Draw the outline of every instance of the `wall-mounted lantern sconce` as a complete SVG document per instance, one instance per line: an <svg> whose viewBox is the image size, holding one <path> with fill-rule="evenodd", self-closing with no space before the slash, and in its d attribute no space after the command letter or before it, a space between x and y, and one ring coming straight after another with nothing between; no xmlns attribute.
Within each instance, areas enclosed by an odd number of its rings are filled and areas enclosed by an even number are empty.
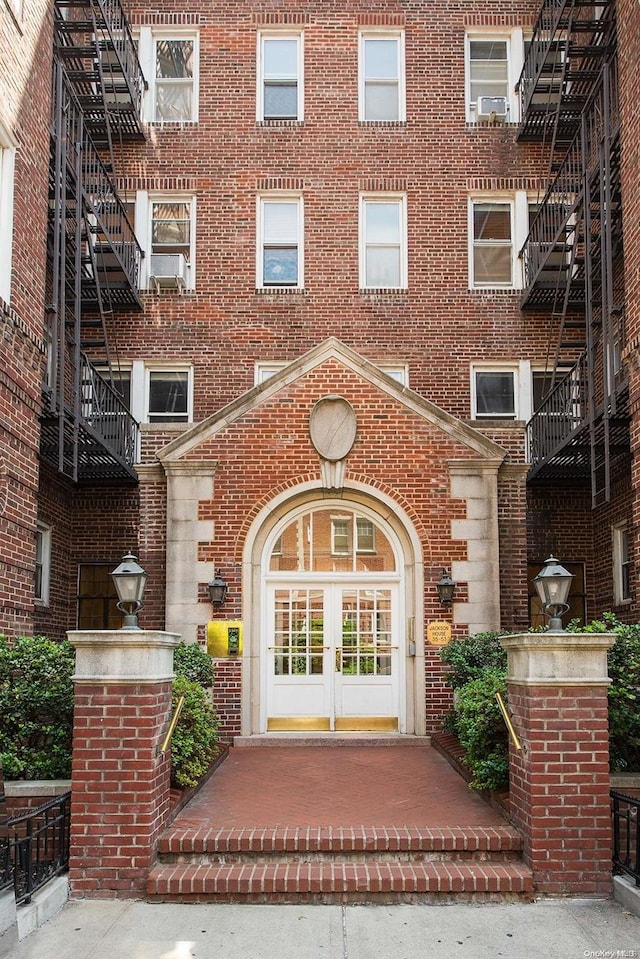
<svg viewBox="0 0 640 959"><path fill-rule="evenodd" d="M445 607L451 607L456 584L444 568L443 568L441 577L436 586L440 602Z"/></svg>
<svg viewBox="0 0 640 959"><path fill-rule="evenodd" d="M225 602L228 590L228 583L222 578L220 570L217 570L215 577L208 585L209 596L211 604L215 607L219 607Z"/></svg>
<svg viewBox="0 0 640 959"><path fill-rule="evenodd" d="M533 580L545 614L549 619L549 631L556 632L564 632L561 617L570 608L567 602L573 576L559 562L555 557L551 556L545 562L544 566Z"/></svg>
<svg viewBox="0 0 640 959"><path fill-rule="evenodd" d="M138 564L136 558L133 554L129 553L124 556L122 561L111 574L118 597L117 607L124 614L122 630L139 630L138 619L138 613L143 607L143 597L146 585L147 575L143 568Z"/></svg>

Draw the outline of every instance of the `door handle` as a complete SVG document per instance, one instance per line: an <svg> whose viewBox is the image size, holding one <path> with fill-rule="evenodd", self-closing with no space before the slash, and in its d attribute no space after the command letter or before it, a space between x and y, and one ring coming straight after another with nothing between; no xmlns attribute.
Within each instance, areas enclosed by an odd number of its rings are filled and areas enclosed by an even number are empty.
<svg viewBox="0 0 640 959"><path fill-rule="evenodd" d="M335 653L335 671L338 673L342 672L342 647L337 647Z"/></svg>

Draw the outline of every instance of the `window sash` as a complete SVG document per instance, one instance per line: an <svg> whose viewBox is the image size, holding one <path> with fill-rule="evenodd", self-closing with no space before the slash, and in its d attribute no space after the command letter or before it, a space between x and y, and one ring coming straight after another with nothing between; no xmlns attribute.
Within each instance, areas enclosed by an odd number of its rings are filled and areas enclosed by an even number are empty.
<svg viewBox="0 0 640 959"><path fill-rule="evenodd" d="M516 376L514 370L476 370L474 374L475 400L475 415L477 419L499 418L512 420L516 419Z"/></svg>
<svg viewBox="0 0 640 959"><path fill-rule="evenodd" d="M189 422L189 392L190 388L189 371L149 370L147 382L147 419L148 423L171 422Z"/></svg>
<svg viewBox="0 0 640 959"><path fill-rule="evenodd" d="M302 85L302 35L283 34L279 36L265 35L260 36L259 55L260 59L258 120L300 120L302 111L301 95Z"/></svg>
<svg viewBox="0 0 640 959"><path fill-rule="evenodd" d="M474 202L472 206L473 234L473 286L513 286L513 213L511 204L498 202Z"/></svg>
<svg viewBox="0 0 640 959"><path fill-rule="evenodd" d="M392 36L381 34L379 35L361 35L360 92L360 120L367 122L397 122L403 119L403 52L402 35L398 34Z"/></svg>
<svg viewBox="0 0 640 959"><path fill-rule="evenodd" d="M155 37L154 45L154 120L166 122L186 122L194 119L196 43L194 37Z"/></svg>
<svg viewBox="0 0 640 959"><path fill-rule="evenodd" d="M49 600L50 566L51 552L51 531L49 527L37 522L36 531L36 543L34 577L34 597L37 602L47 604Z"/></svg>
<svg viewBox="0 0 640 959"><path fill-rule="evenodd" d="M362 285L367 289L384 288L402 288L406 285L405 274L405 208L403 199L374 198L364 198L362 205L362 224L363 246Z"/></svg>
<svg viewBox="0 0 640 959"><path fill-rule="evenodd" d="M302 203L301 198L276 198L272 199L260 198L260 240L258 285L262 287L299 287L301 283L301 263Z"/></svg>

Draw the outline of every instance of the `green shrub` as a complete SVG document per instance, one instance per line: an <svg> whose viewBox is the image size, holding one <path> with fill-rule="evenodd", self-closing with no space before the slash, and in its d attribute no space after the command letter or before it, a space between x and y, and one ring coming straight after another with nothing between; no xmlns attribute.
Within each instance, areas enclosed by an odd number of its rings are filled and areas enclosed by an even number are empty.
<svg viewBox="0 0 640 959"><path fill-rule="evenodd" d="M181 676L198 683L205 688L210 688L213 684L214 675L212 659L198 642L188 643L181 641L174 651L174 669L176 676Z"/></svg>
<svg viewBox="0 0 640 959"><path fill-rule="evenodd" d="M455 639L448 645L441 649L441 659L451 667L450 672L446 676L447 682L455 689L459 689L471 680L481 677L488 669L501 668L506 668L507 656L505 651L500 644L500 637L506 633L488 631L469 636Z"/></svg>
<svg viewBox="0 0 640 959"><path fill-rule="evenodd" d="M41 636L16 638L12 643L5 637L0 637L0 749L5 779L44 779L67 778L71 775L71 757L74 695L72 679L75 663L74 649L67 641L53 642Z"/></svg>
<svg viewBox="0 0 640 959"><path fill-rule="evenodd" d="M567 627L572 631L597 632L613 632L616 636L616 642L608 652L608 670L611 681L608 691L610 764L612 772L640 772L640 624L629 625L620 622L614 614L606 612L600 620L594 620L585 627L573 622Z"/></svg>
<svg viewBox="0 0 640 959"><path fill-rule="evenodd" d="M172 705L175 710L181 695L185 696L184 704L171 741L171 780L174 785L185 787L195 786L207 770L218 752L217 718L207 692L198 682L192 681L184 676L178 676L173 683Z"/></svg>
<svg viewBox="0 0 640 959"><path fill-rule="evenodd" d="M496 699L496 693L500 692L506 702L506 670L494 667L486 670L480 678L472 679L457 690L454 717L455 731L464 750L473 775L471 784L474 788L499 790L508 787L508 733Z"/></svg>

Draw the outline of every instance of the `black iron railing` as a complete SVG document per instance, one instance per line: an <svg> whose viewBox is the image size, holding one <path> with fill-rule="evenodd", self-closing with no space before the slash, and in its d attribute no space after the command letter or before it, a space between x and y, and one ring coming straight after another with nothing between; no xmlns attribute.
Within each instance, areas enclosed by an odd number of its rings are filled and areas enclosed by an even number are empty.
<svg viewBox="0 0 640 959"><path fill-rule="evenodd" d="M66 870L69 861L70 815L70 791L32 810L8 820L9 841L3 875L9 876L12 872L16 904L28 902L36 891L48 881Z"/></svg>
<svg viewBox="0 0 640 959"><path fill-rule="evenodd" d="M638 825L640 814L640 799L629 797L612 789L611 794L612 801L613 835L614 844L613 859L614 872L626 874L634 880L636 886L640 887L640 832Z"/></svg>

